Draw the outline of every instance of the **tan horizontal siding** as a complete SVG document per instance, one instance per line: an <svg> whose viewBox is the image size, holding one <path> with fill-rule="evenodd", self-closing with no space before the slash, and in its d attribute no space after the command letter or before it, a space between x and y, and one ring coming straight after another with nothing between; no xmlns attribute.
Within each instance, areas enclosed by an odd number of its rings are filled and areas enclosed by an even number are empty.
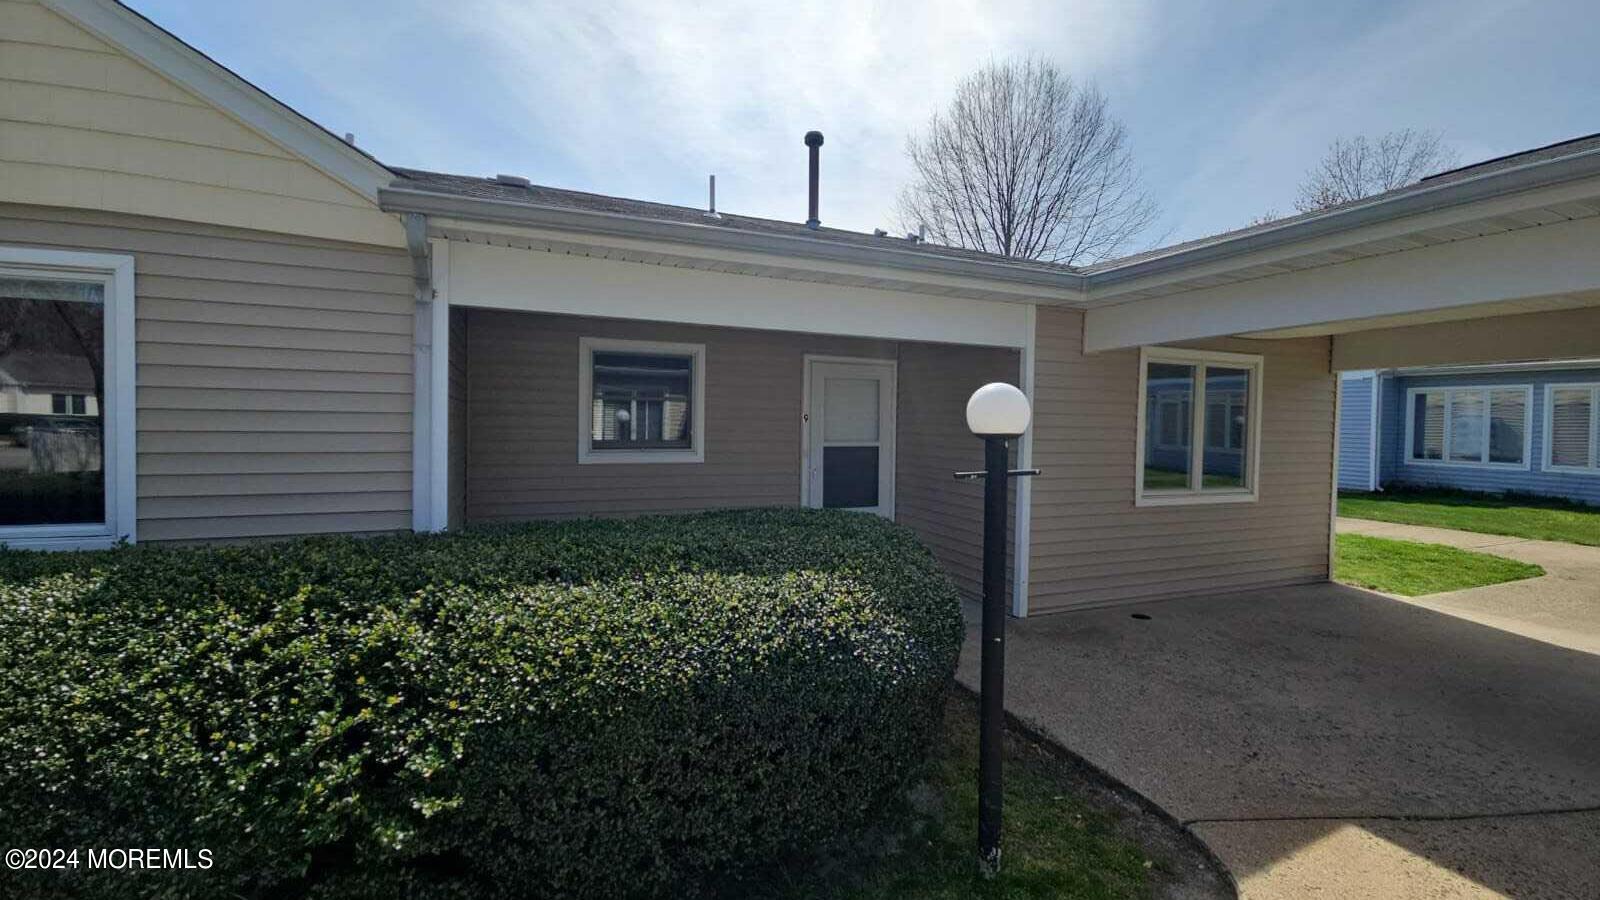
<svg viewBox="0 0 1600 900"><path fill-rule="evenodd" d="M129 253L135 256L138 432L136 437L139 529L141 540L213 540L327 532L369 532L402 529L410 526L412 315L408 258L402 251L100 212L0 204L0 244Z"/></svg>
<svg viewBox="0 0 1600 900"><path fill-rule="evenodd" d="M803 359L809 353L893 359L894 343L749 330L631 322L472 309L465 316L467 407L465 515L467 522L574 516L686 511L711 508L798 504L800 493L800 429ZM704 344L706 348L705 463L578 465L578 343L581 336Z"/></svg>
<svg viewBox="0 0 1600 900"><path fill-rule="evenodd" d="M464 435L452 424L452 446L465 446L464 515L467 522L682 511L722 507L791 506L800 502L800 451L804 358L808 354L897 360L896 519L916 530L966 595L977 595L981 570L981 486L954 481L952 472L982 466L982 444L965 429L964 403L974 388L993 380L1016 381L1020 357L1014 350L894 342L737 329L626 322L473 309L464 311L452 334L458 339L453 361L465 344L465 372L452 368L452 411L466 406ZM577 464L578 341L583 336L705 344L706 349L706 461L702 464Z"/></svg>
<svg viewBox="0 0 1600 900"><path fill-rule="evenodd" d="M954 580L965 597L981 596L983 488L981 482L957 482L952 473L983 468L984 444L965 427L965 405L973 390L992 381L1018 382L1020 358L1016 351L989 348L903 343L899 351L896 494L897 518L917 531Z"/></svg>
<svg viewBox="0 0 1600 900"><path fill-rule="evenodd" d="M1209 342L1203 346L1264 356L1260 500L1254 503L1177 507L1134 507L1139 353L1134 349L1084 356L1081 312L1041 307L1038 313L1034 461L1046 473L1033 484L1030 608L1037 612L1325 579L1328 574L1334 387L1327 339Z"/></svg>
<svg viewBox="0 0 1600 900"><path fill-rule="evenodd" d="M0 0L0 202L96 209L397 247L403 246L403 233L395 217L381 212L374 203L255 130L34 0ZM130 245L128 249L152 253L171 252L152 247ZM313 252L305 265L322 264ZM211 255L202 245L192 252Z"/></svg>

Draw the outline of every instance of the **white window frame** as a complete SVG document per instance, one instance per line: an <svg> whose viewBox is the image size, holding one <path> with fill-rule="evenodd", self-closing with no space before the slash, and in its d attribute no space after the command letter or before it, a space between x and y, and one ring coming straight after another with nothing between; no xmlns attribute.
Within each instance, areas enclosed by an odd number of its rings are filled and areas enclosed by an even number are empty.
<svg viewBox="0 0 1600 900"><path fill-rule="evenodd" d="M1600 383L1593 382L1546 384L1544 393L1542 439L1543 445L1542 470L1555 473L1591 476L1600 476ZM1590 404L1589 464L1584 467L1557 465L1552 462L1553 455L1552 436L1554 393L1559 390L1587 390L1590 394Z"/></svg>
<svg viewBox="0 0 1600 900"><path fill-rule="evenodd" d="M135 335L135 259L129 255L0 246L0 274L15 277L96 282L104 285L104 333L103 366L106 379L106 409L102 409L102 462L105 497L105 519L101 523L0 526L0 544L17 549L67 550L108 548L119 541L135 542L137 538L136 482Z"/></svg>
<svg viewBox="0 0 1600 900"><path fill-rule="evenodd" d="M1532 464L1532 431L1533 387L1529 384L1498 384L1494 385L1443 385L1407 387L1404 411L1405 425L1404 464L1408 466L1450 468L1477 468L1516 471L1530 471ZM1521 463L1489 462L1491 418L1490 394L1496 391L1520 391L1524 394L1523 447ZM1484 421L1482 437L1482 451L1478 460L1456 460L1451 458L1451 450L1453 406L1450 395L1460 393L1480 393L1483 399ZM1443 411L1443 432L1442 459L1434 460L1415 457L1415 396L1441 392L1446 395Z"/></svg>
<svg viewBox="0 0 1600 900"><path fill-rule="evenodd" d="M1161 347L1142 347L1139 358L1135 474L1135 506L1142 507L1256 502L1259 498L1262 421L1262 398L1264 391L1264 359L1261 355ZM1144 484L1145 454L1149 422L1147 416L1148 372L1151 362L1195 366L1195 389L1190 405L1190 484L1187 488L1146 490ZM1249 370L1250 384L1246 405L1250 417L1246 467L1246 487L1203 489L1205 441L1204 416L1207 405L1205 395L1205 370L1208 365Z"/></svg>
<svg viewBox="0 0 1600 900"><path fill-rule="evenodd" d="M578 464L704 463L706 411L705 404L705 345L587 337L581 337L579 343ZM692 358L691 443L690 448L619 449L597 449L592 446L593 406L593 356L596 351L685 356Z"/></svg>

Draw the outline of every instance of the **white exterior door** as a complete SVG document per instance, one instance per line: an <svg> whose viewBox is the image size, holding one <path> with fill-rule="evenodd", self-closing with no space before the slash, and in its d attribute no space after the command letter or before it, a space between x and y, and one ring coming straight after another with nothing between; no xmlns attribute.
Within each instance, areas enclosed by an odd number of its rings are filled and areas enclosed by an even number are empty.
<svg viewBox="0 0 1600 900"><path fill-rule="evenodd" d="M821 508L842 508L874 513L893 519L894 512L895 365L894 361L807 359L807 394L804 498L806 505Z"/></svg>

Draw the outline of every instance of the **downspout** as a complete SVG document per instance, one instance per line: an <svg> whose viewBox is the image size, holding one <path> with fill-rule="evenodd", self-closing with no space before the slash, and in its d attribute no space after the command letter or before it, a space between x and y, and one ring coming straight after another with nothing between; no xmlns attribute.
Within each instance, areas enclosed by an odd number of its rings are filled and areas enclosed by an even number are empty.
<svg viewBox="0 0 1600 900"><path fill-rule="evenodd" d="M419 213L402 213L401 217L406 239L407 249L411 258L416 302L420 303L431 302L433 297L431 262L427 234L427 217Z"/></svg>

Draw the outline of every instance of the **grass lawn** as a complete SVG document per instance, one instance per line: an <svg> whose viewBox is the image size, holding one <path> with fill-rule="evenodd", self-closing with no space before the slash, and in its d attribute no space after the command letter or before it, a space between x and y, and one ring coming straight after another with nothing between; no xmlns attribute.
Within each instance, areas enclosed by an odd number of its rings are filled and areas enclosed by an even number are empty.
<svg viewBox="0 0 1600 900"><path fill-rule="evenodd" d="M1167 848L1151 854L1117 822L1135 817L1153 819L1149 814L1106 809L1088 801L1073 764L1024 735L1008 733L1004 775L1005 783L1002 873L990 883L977 876L976 849L977 708L974 697L954 690L947 706L944 742L939 750L929 800L911 812L897 852L881 855L863 867L852 866L849 875L818 873L814 882L791 884L771 895L786 900L851 900L1003 898L1014 900L1041 898L1134 898L1151 896L1158 884L1173 881L1175 870L1195 871L1196 861L1172 862L1175 851ZM1198 897L1212 893L1202 885Z"/></svg>
<svg viewBox="0 0 1600 900"><path fill-rule="evenodd" d="M1536 577L1545 573L1539 566L1486 554L1466 551L1442 545L1411 542L1353 534L1339 534L1337 538L1335 580L1361 587L1402 596L1418 596Z"/></svg>
<svg viewBox="0 0 1600 900"><path fill-rule="evenodd" d="M1338 502L1339 515L1388 522L1429 526L1534 539L1600 546L1600 507L1587 506L1561 500L1514 495L1508 497L1453 491L1397 491L1378 494L1341 493Z"/></svg>

